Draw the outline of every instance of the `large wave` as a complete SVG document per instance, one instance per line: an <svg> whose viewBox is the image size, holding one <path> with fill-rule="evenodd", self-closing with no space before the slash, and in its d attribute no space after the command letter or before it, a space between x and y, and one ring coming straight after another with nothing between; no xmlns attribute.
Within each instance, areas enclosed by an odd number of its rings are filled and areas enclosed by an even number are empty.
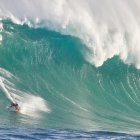
<svg viewBox="0 0 140 140"><path fill-rule="evenodd" d="M85 56L88 61L96 66L101 66L106 60L111 58L115 56L119 56L122 61L128 64L132 64L139 68L140 68L140 62L139 35L140 37L139 18L140 14L139 13L140 5L138 0L119 0L115 1L109 0L108 1L104 0L58 0L60 1L54 0L42 0L38 1L32 0L33 1L21 0L22 1L14 0L12 2L12 6L10 1L1 0L0 10L0 14L1 18L10 18L15 22L20 24L25 22L30 25L39 26L45 26L50 29L66 34L75 36L81 39L87 46L88 50L84 56Z"/></svg>
<svg viewBox="0 0 140 140"><path fill-rule="evenodd" d="M139 117L140 99L140 82L139 61L139 23L138 19L139 4L137 0L132 1L128 0L112 2L113 1L87 0L68 1L63 0L59 1L24 1L20 1L13 0L13 4L17 7L12 7L9 1L1 1L0 10L1 19L0 28L0 91L1 95L0 102L2 112L0 113L1 123L23 126L24 125L32 127L70 128L74 129L93 130L103 130L127 132L139 132L139 125L140 121ZM13 100L13 96L18 99L23 106L22 115L13 114L5 108L9 102Z"/></svg>

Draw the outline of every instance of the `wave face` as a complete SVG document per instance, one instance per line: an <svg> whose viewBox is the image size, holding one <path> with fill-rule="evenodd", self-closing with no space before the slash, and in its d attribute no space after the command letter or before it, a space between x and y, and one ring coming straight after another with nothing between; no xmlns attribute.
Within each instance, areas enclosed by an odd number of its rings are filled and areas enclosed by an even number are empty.
<svg viewBox="0 0 140 140"><path fill-rule="evenodd" d="M0 14L2 19L0 25L0 103L1 112L0 117L1 124L33 127L68 128L74 129L115 131L139 133L140 125L140 114L139 110L140 106L140 95L139 46L139 22L138 20L139 4L137 0L128 0L113 2L110 0L107 2L104 0L86 0L68 1L62 0L58 2L56 0L50 1L36 1L32 3L24 0L20 2L13 0L13 5L15 4L16 8L11 7L10 2L2 0L0 7ZM6 108L10 102L16 100L21 108L21 112L18 114ZM120 5L124 7L122 9Z"/></svg>

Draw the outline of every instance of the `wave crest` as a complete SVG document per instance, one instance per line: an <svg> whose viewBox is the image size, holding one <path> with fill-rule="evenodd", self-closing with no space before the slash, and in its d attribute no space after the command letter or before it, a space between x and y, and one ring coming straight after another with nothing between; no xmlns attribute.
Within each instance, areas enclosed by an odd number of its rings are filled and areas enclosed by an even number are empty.
<svg viewBox="0 0 140 140"><path fill-rule="evenodd" d="M72 1L66 0L59 0L59 2L56 0L44 0L38 1L33 0L29 1L21 0L22 1L14 0L12 1L13 5L11 6L10 2L2 0L0 7L0 16L4 18L10 18L15 22L19 24L27 23L28 25L37 27L40 26L44 26L52 30L53 30L80 38L86 45L90 51L88 52L84 52L85 58L91 63L98 67L102 65L106 60L111 58L117 55L121 58L124 63L135 65L139 70L140 66L140 57L139 55L140 51L139 44L140 29L139 22L140 24L139 17L140 17L139 13L140 5L138 0L132 0L134 1L126 0L122 1L120 0L113 2L110 0L109 1L103 0L102 1L98 0L76 0L78 1L70 0ZM0 37L0 40L2 40L2 37ZM15 7L12 6L15 5Z"/></svg>

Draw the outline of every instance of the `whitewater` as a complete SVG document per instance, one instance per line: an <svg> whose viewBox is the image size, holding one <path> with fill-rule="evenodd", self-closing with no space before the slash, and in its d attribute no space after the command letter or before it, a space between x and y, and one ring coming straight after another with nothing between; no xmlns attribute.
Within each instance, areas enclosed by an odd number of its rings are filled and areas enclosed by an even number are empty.
<svg viewBox="0 0 140 140"><path fill-rule="evenodd" d="M7 132L1 132L5 134L19 128L27 133L26 128L31 128L31 131L40 131L45 134L46 130L50 135L54 132L56 135L64 131L64 135L68 133L72 136L64 138L77 138L77 133L81 134L84 138L93 138L91 131L96 135L105 138L111 135L110 139L116 136L123 138L129 137L128 133L131 134L139 134L140 130L140 54L140 2L137 0L119 0L115 1L109 0L42 0L39 1L35 0L13 0L11 5L11 0L0 0L0 98L0 123L2 128L7 128ZM9 108L11 102L17 102L20 106L20 113L15 112L15 110ZM30 136L34 134L29 131ZM133 135L130 136L133 140Z"/></svg>
<svg viewBox="0 0 140 140"><path fill-rule="evenodd" d="M87 0L89 1L81 0L76 1L72 0L60 0L59 2L56 0L51 1L49 0L44 0L32 2L32 1L28 2L27 0L21 1L20 2L16 0L12 1L16 8L12 7L9 0L7 1L2 0L0 8L0 14L2 18L9 18L16 23L21 24L26 23L31 26L33 25L36 27L40 26L44 26L52 30L53 30L80 38L87 46L91 52L87 52L86 58L90 62L97 66L102 66L103 62L112 57L118 55L125 63L134 65L138 68L140 68L139 55L139 37L140 33L139 28L139 4L138 0L130 1L132 0L123 0L125 1L120 0L116 1L108 0Z"/></svg>

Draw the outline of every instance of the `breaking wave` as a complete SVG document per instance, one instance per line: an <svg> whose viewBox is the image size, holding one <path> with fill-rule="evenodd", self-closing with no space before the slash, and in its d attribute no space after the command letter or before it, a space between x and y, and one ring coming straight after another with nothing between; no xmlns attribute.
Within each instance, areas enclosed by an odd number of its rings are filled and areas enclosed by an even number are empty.
<svg viewBox="0 0 140 140"><path fill-rule="evenodd" d="M0 88L1 97L0 100L0 107L2 111L0 114L1 123L12 125L24 125L37 127L66 128L90 130L98 130L128 132L139 133L140 125L139 111L140 105L140 58L139 38L140 34L139 27L139 4L138 0L111 1L99 0L58 0L48 0L32 1L20 0L22 1L13 0L11 5L9 1L2 0L0 7ZM20 115L15 114L6 108L10 102L15 100L19 103L21 110ZM12 8L14 4L16 8Z"/></svg>

